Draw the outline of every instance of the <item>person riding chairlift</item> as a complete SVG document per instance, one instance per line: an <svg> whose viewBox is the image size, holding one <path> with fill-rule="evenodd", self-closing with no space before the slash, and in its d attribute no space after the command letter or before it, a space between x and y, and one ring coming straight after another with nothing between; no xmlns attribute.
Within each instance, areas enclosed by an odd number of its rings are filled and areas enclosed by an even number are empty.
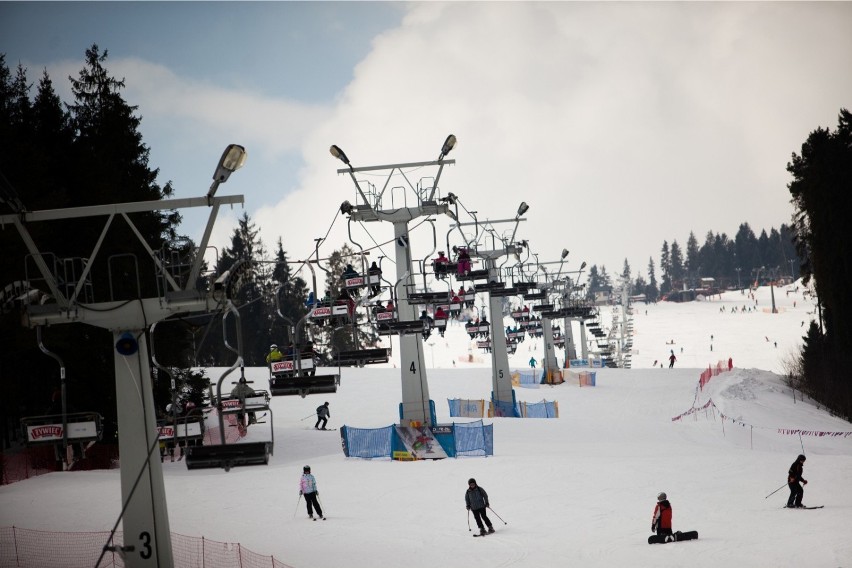
<svg viewBox="0 0 852 568"><path fill-rule="evenodd" d="M460 277L467 275L471 269L471 259L467 250L467 248L462 247L458 249L457 266L457 275Z"/></svg>
<svg viewBox="0 0 852 568"><path fill-rule="evenodd" d="M381 291L381 277L382 271L374 260L368 270L369 279L370 281L371 297L378 295Z"/></svg>
<svg viewBox="0 0 852 568"><path fill-rule="evenodd" d="M447 273L447 267L450 261L445 255L445 251L439 251L438 257L433 260L433 269L435 273L436 277L443 280Z"/></svg>
<svg viewBox="0 0 852 568"><path fill-rule="evenodd" d="M434 316L434 320L443 320L445 325L439 325L438 327L441 337L445 337L444 336L446 325L446 321L448 316L440 305L436 310Z"/></svg>

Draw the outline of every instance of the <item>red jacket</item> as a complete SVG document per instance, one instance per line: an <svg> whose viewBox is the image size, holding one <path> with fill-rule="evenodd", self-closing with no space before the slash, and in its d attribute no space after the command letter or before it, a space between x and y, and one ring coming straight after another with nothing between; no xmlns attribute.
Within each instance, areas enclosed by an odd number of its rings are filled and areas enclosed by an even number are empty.
<svg viewBox="0 0 852 568"><path fill-rule="evenodd" d="M664 500L657 503L655 507L652 519L652 526L665 529L672 529L672 509L668 500Z"/></svg>

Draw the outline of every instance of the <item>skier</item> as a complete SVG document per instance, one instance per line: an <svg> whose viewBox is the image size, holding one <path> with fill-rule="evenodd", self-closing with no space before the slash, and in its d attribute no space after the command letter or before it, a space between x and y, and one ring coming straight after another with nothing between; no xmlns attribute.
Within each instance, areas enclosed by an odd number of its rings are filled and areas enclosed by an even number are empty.
<svg viewBox="0 0 852 568"><path fill-rule="evenodd" d="M673 352L672 352L669 358L670 364L669 363L669 368L673 368L674 364L675 363L677 359Z"/></svg>
<svg viewBox="0 0 852 568"><path fill-rule="evenodd" d="M315 429L319 429L326 430L326 426L327 422L330 417L329 402L325 402L322 406L317 407L316 412L318 419L315 425ZM320 423L323 425L320 428Z"/></svg>
<svg viewBox="0 0 852 568"><path fill-rule="evenodd" d="M300 495L304 496L306 503L308 515L310 519L315 520L312 510L316 509L317 517L325 520L321 507L318 500L318 492L316 484L316 480L312 474L310 466L306 465L303 469L303 474L300 480Z"/></svg>
<svg viewBox="0 0 852 568"><path fill-rule="evenodd" d="M535 368L536 366L537 361L536 360L534 357L531 357L529 361L529 364L531 368Z"/></svg>
<svg viewBox="0 0 852 568"><path fill-rule="evenodd" d="M474 478L468 480L468 488L465 495L466 507L468 511L472 511L477 525L480 530L480 535L490 534L495 532L491 522L486 514L486 510L489 506L488 496L484 489L478 486ZM488 528L486 532L483 522Z"/></svg>
<svg viewBox="0 0 852 568"><path fill-rule="evenodd" d="M660 492L657 497L657 501L652 518L652 532L656 532L658 536L672 535L672 508L668 500L665 492Z"/></svg>
<svg viewBox="0 0 852 568"><path fill-rule="evenodd" d="M806 459L805 455L800 454L791 466L788 472L788 486L790 489L790 495L787 503L787 507L792 508L802 508L803 489L802 485L809 483L802 477L803 473L803 466Z"/></svg>

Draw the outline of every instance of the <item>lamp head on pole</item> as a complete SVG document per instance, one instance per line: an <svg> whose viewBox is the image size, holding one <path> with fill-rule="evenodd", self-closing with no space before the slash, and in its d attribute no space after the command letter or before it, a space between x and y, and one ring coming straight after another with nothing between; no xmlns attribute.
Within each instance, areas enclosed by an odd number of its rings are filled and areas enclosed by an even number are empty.
<svg viewBox="0 0 852 568"><path fill-rule="evenodd" d="M340 160L345 164L352 168L350 161L342 149L336 145L331 145L329 150L332 156Z"/></svg>
<svg viewBox="0 0 852 568"><path fill-rule="evenodd" d="M231 173L242 167L245 163L247 156L246 150L243 146L236 144L230 144L225 150L222 155L213 176L213 182L206 197L211 198L214 196L219 184L224 183L229 177Z"/></svg>
<svg viewBox="0 0 852 568"><path fill-rule="evenodd" d="M561 255L561 259L563 259L563 260L567 257L569 253L568 249L563 249Z"/></svg>
<svg viewBox="0 0 852 568"><path fill-rule="evenodd" d="M517 217L521 217L524 213L528 211L529 207L527 203L526 202L522 202L519 206L517 212Z"/></svg>
<svg viewBox="0 0 852 568"><path fill-rule="evenodd" d="M442 160L445 156L449 154L456 144L457 140L456 136L450 133L445 140L442 146L440 155L438 161Z"/></svg>

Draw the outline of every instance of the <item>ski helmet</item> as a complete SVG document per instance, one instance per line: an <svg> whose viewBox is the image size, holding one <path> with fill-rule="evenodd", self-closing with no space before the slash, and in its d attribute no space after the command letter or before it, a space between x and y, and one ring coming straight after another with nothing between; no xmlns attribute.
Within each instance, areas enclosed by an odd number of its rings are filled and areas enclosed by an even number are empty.
<svg viewBox="0 0 852 568"><path fill-rule="evenodd" d="M667 496L665 492L660 492L657 497L658 501L663 501L667 499Z"/></svg>
<svg viewBox="0 0 852 568"><path fill-rule="evenodd" d="M468 481L468 484L476 484L476 482L474 478L470 478Z"/></svg>
<svg viewBox="0 0 852 568"><path fill-rule="evenodd" d="M311 470L310 466L309 465L305 465L303 468L303 472L305 473L309 473Z"/></svg>
<svg viewBox="0 0 852 568"><path fill-rule="evenodd" d="M800 454L797 459L797 461L804 461L806 460L806 456L802 454Z"/></svg>
<svg viewBox="0 0 852 568"><path fill-rule="evenodd" d="M270 349L276 349L278 348L277 344L272 344L270 347Z"/></svg>

